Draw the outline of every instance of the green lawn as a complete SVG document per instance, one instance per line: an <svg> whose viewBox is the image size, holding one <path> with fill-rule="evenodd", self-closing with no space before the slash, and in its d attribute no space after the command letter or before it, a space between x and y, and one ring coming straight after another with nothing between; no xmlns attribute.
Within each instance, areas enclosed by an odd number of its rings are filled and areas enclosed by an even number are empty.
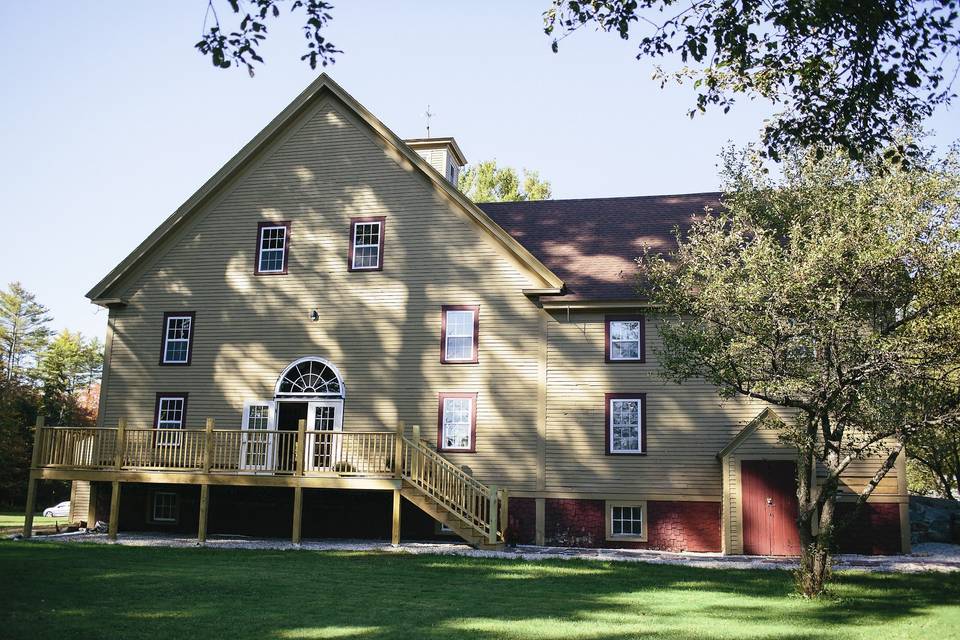
<svg viewBox="0 0 960 640"><path fill-rule="evenodd" d="M960 574L920 575L840 574L830 598L812 602L791 596L791 575L781 571L711 570L641 564L558 561L535 562L396 554L148 548L30 542L1 542L0 555L0 636L12 638L268 638L291 639L328 638L544 638L549 639L680 638L884 638L960 638Z"/></svg>
<svg viewBox="0 0 960 640"><path fill-rule="evenodd" d="M24 518L23 512L0 512L0 531L5 532L9 529L18 531L22 530ZM35 514L33 521L34 527L53 526L59 522L61 525L69 523L69 518L65 517L56 518L50 517L45 517Z"/></svg>

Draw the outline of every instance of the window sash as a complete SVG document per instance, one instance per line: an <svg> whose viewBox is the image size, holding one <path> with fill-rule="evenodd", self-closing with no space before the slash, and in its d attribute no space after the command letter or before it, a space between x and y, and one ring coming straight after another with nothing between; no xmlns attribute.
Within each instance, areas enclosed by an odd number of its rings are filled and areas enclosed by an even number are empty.
<svg viewBox="0 0 960 640"><path fill-rule="evenodd" d="M476 310L445 310L445 328L444 359L448 361L472 361L475 357L474 345L475 339L474 329L476 322Z"/></svg>
<svg viewBox="0 0 960 640"><path fill-rule="evenodd" d="M286 252L287 230L286 226L279 225L275 226L264 226L260 228L258 267L258 273L282 273L286 267Z"/></svg>
<svg viewBox="0 0 960 640"><path fill-rule="evenodd" d="M177 522L177 494L168 492L155 492L153 495L153 520L157 522Z"/></svg>
<svg viewBox="0 0 960 640"><path fill-rule="evenodd" d="M611 453L639 453L643 452L642 431L643 427L642 406L642 398L627 398L623 399L609 399L609 445Z"/></svg>
<svg viewBox="0 0 960 640"><path fill-rule="evenodd" d="M609 356L610 360L641 360L641 324L639 320L610 320L610 337ZM636 336L629 336L632 331Z"/></svg>
<svg viewBox="0 0 960 640"><path fill-rule="evenodd" d="M378 269L380 265L380 249L383 239L381 221L373 221L371 222L355 222L353 237L352 268L356 270L371 269ZM375 237L375 242L369 241Z"/></svg>
<svg viewBox="0 0 960 640"><path fill-rule="evenodd" d="M442 429L441 434L441 448L445 450L468 450L472 448L473 403L473 397L446 397L443 402L443 414L441 418Z"/></svg>
<svg viewBox="0 0 960 640"><path fill-rule="evenodd" d="M164 328L164 343L163 364L181 364L189 362L193 319L190 315L172 315L167 317Z"/></svg>
<svg viewBox="0 0 960 640"><path fill-rule="evenodd" d="M167 431L159 431L166 429L183 429L185 406L185 398L181 396L161 396L158 400L156 421L155 428L158 429L156 440L157 446L180 446L182 433L171 433Z"/></svg>
<svg viewBox="0 0 960 640"><path fill-rule="evenodd" d="M625 506L615 505L610 508L611 528L611 536L639 537L643 535L643 508L640 506Z"/></svg>

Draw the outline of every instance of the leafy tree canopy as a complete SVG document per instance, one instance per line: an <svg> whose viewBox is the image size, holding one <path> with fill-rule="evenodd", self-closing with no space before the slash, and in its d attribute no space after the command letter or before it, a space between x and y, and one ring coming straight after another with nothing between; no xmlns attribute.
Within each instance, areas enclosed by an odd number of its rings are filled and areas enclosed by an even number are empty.
<svg viewBox="0 0 960 640"><path fill-rule="evenodd" d="M960 415L960 206L960 173L955 153L939 163L922 154L911 169L877 158L860 163L841 151L787 155L782 178L769 175L757 153L730 151L725 158L725 208L698 218L672 255L646 254L639 259L642 292L665 311L660 359L665 376L676 382L702 377L717 386L723 395L752 397L783 408L784 417L792 417L784 437L801 451L798 469L799 524L804 556L804 592L818 594L828 573L834 526L834 506L841 475L854 461L870 457L880 462L876 476L860 490L858 506L870 496L908 442L924 433L937 433ZM827 473L818 484L812 481L814 464Z"/></svg>
<svg viewBox="0 0 960 640"><path fill-rule="evenodd" d="M767 99L783 108L779 116L764 127L766 153L776 160L788 147L826 145L839 147L855 160L886 149L892 158L904 158L920 152L916 147L897 143L897 131L913 126L954 97L952 86L960 59L960 32L956 0L896 0L884 1L788 0L745 1L735 0L554 0L544 15L545 32L552 37L555 52L561 40L587 24L627 39L640 31L637 58L668 59L684 65L676 72L656 71L661 82L692 80L698 95L690 116L714 106L729 111L738 96Z"/></svg>
<svg viewBox="0 0 960 640"><path fill-rule="evenodd" d="M538 172L525 169L519 174L513 167L498 167L495 160L488 160L467 167L460 175L458 185L459 190L475 202L499 202L550 199L552 194L550 182L541 179Z"/></svg>

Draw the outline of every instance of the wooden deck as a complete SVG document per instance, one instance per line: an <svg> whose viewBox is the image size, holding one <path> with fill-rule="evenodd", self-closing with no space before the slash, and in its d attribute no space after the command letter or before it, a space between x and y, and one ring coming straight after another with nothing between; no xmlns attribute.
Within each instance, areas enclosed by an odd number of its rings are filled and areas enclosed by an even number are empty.
<svg viewBox="0 0 960 640"><path fill-rule="evenodd" d="M413 426L413 438L405 436L402 423L395 431L311 431L301 419L298 431L219 429L209 418L204 429L167 429L128 427L122 419L117 427L95 428L36 426L24 535L31 536L36 482L45 479L111 482L110 537L116 537L121 483L197 484L201 486L199 541L205 541L210 485L231 485L289 487L295 490L293 540L299 543L303 488L389 490L393 492L393 542L398 544L401 495L476 546L488 547L502 545L507 517L507 491L485 485L429 447L419 436L419 427Z"/></svg>

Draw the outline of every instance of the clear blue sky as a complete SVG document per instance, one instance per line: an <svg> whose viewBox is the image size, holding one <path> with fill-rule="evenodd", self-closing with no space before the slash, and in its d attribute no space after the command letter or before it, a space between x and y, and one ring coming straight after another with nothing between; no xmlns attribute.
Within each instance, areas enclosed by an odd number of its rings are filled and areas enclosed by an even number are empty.
<svg viewBox="0 0 960 640"><path fill-rule="evenodd" d="M5 2L0 9L0 177L0 211L8 235L0 259L0 285L18 279L52 310L57 326L103 337L107 313L90 304L82 295L188 197L318 74L298 59L304 44L297 20L287 16L275 23L262 53L268 62L251 80L243 70L218 70L192 49L201 32L206 1L146 2L91 0L87 2ZM634 45L609 34L581 32L565 40L556 56L542 32L541 14L549 0L471 2L354 0L337 2L328 35L344 52L328 73L401 137L422 137L426 104L435 112L433 135L455 135L469 160L497 159L500 163L536 169L553 182L555 198L637 195L717 189L716 154L728 140L740 144L754 140L769 107L744 102L728 116L718 112L691 120L684 114L694 98L690 87L661 89L651 78L652 66L634 61ZM931 121L939 145L960 138L960 121L954 108Z"/></svg>

